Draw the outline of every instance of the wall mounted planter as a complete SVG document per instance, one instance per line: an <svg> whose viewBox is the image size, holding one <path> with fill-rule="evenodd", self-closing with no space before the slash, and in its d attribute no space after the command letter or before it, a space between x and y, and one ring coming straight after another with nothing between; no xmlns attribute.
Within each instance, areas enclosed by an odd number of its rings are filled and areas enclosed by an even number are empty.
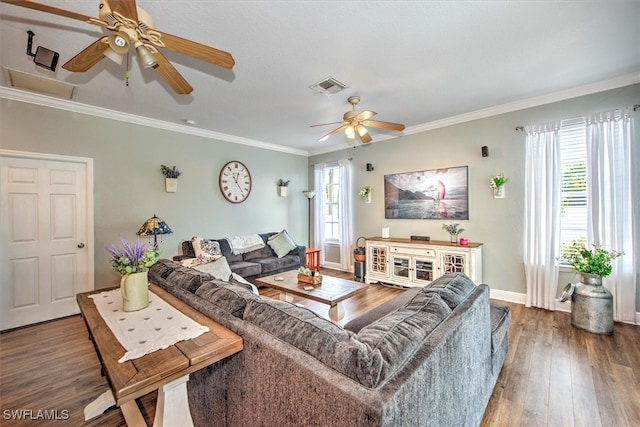
<svg viewBox="0 0 640 427"><path fill-rule="evenodd" d="M165 178L165 188L166 192L170 193L174 193L177 192L177 187L178 179L176 178Z"/></svg>

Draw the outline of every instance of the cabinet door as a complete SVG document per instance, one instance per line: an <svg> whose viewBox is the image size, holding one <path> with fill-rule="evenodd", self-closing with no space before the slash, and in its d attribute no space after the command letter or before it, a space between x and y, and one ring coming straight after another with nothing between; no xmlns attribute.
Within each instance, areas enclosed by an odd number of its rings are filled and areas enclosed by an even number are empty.
<svg viewBox="0 0 640 427"><path fill-rule="evenodd" d="M434 273L436 261L435 259L422 259L415 257L413 263L413 281L418 282L423 284L427 284L432 281L433 281L435 277Z"/></svg>
<svg viewBox="0 0 640 427"><path fill-rule="evenodd" d="M456 272L462 272L468 275L468 254L464 253L449 252L443 251L441 253L441 271L442 275L449 273Z"/></svg>
<svg viewBox="0 0 640 427"><path fill-rule="evenodd" d="M388 277L388 247L384 246L370 245L369 248L368 258L367 260L369 273L379 276Z"/></svg>
<svg viewBox="0 0 640 427"><path fill-rule="evenodd" d="M411 258L407 257L399 256L395 255L391 257L392 272L391 273L392 277L405 280L409 280L411 276Z"/></svg>

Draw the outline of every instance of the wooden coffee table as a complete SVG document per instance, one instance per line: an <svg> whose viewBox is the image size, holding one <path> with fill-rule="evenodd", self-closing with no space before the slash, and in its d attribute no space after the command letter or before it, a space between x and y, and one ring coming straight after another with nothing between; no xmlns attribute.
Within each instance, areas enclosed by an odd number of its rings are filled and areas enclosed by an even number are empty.
<svg viewBox="0 0 640 427"><path fill-rule="evenodd" d="M292 301L294 295L329 305L329 318L336 323L344 317L344 310L342 302L346 299L366 290L368 286L354 281L327 276L323 276L323 282L319 285L310 285L306 283L298 282L297 275L297 271L289 271L255 279L256 285L269 287L280 290L280 300ZM313 286L313 290L305 290L304 286ZM282 278L282 280L276 280L276 278Z"/></svg>
<svg viewBox="0 0 640 427"><path fill-rule="evenodd" d="M243 346L242 338L234 333L157 286L151 284L149 290L180 311L200 324L209 327L209 331L193 339L179 342L169 347L145 355L136 359L118 363L125 351L104 321L93 300L89 298L90 294L103 292L107 289L77 294L77 301L108 381L110 388L85 408L85 420L97 416L113 405L119 406L129 427L146 424L134 399L141 397L154 390L158 390L158 395L154 426L192 426L193 422L189 410L186 384L190 374L242 350Z"/></svg>

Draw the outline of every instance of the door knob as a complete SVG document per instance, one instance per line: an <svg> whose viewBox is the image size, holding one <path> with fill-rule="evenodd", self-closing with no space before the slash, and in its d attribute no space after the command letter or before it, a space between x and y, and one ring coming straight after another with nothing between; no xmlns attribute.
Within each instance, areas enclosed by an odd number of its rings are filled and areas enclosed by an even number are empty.
<svg viewBox="0 0 640 427"><path fill-rule="evenodd" d="M85 247L84 243L80 243L76 246L81 249Z"/></svg>

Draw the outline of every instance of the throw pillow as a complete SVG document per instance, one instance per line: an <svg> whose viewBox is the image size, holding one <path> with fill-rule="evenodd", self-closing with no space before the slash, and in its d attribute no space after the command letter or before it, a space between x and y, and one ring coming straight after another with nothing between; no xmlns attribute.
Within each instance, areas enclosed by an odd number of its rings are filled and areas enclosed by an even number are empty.
<svg viewBox="0 0 640 427"><path fill-rule="evenodd" d="M467 298L470 293L474 290L476 286L470 278L463 273L447 273L434 281L422 289L422 293L437 293L452 310L456 308L459 304Z"/></svg>
<svg viewBox="0 0 640 427"><path fill-rule="evenodd" d="M230 267L225 257L220 258L211 262L191 267L199 271L204 272L209 274L215 278L220 280L229 281L232 274Z"/></svg>
<svg viewBox="0 0 640 427"><path fill-rule="evenodd" d="M279 258L281 258L297 247L296 243L295 243L286 230L282 230L282 231L270 237L267 242L274 251Z"/></svg>
<svg viewBox="0 0 640 427"><path fill-rule="evenodd" d="M218 242L214 240L210 240L199 237L192 237L192 244L196 258L220 258L222 255L220 246Z"/></svg>
<svg viewBox="0 0 640 427"><path fill-rule="evenodd" d="M360 341L368 345L372 351L379 351L383 359L382 378L387 378L407 363L415 352L436 327L452 312L449 306L436 294L418 293L407 305L383 317L360 330L357 336Z"/></svg>
<svg viewBox="0 0 640 427"><path fill-rule="evenodd" d="M204 283L196 292L197 295L236 317L242 318L248 300L259 298L245 288L235 285L216 280Z"/></svg>
<svg viewBox="0 0 640 427"><path fill-rule="evenodd" d="M372 351L367 345L356 339L355 334L342 328L328 320L321 317L306 308L297 306L287 302L265 298L248 299L243 320L256 325L266 332L288 343L322 362L328 366L368 387L374 387L380 382L383 361L379 350Z"/></svg>

